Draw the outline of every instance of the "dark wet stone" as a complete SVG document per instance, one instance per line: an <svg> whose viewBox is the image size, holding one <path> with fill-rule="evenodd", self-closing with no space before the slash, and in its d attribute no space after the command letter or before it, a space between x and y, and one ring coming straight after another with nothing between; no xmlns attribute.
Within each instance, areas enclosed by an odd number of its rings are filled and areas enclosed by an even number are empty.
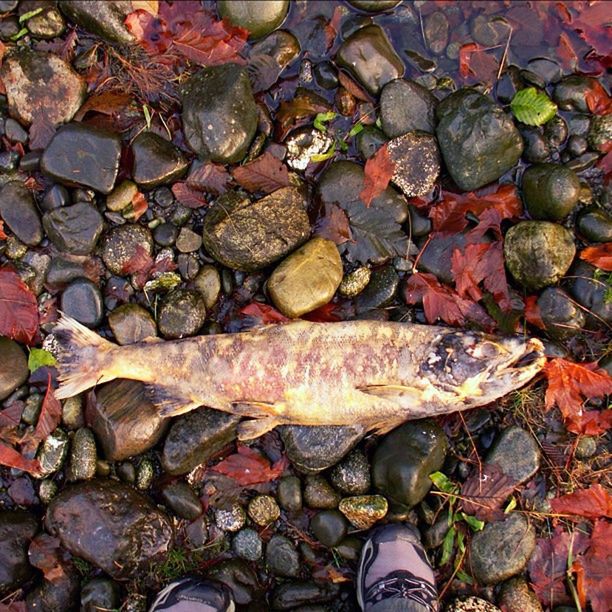
<svg viewBox="0 0 612 612"><path fill-rule="evenodd" d="M595 242L607 242L612 241L612 217L604 210L600 208L590 207L580 212L578 216L576 225L581 234L589 240Z"/></svg>
<svg viewBox="0 0 612 612"><path fill-rule="evenodd" d="M172 475L185 474L195 467L206 462L236 437L236 426L239 421L240 417L207 408L203 408L191 412L176 419L173 423L165 440L162 455L162 466L165 472Z"/></svg>
<svg viewBox="0 0 612 612"><path fill-rule="evenodd" d="M567 272L573 260L575 253L574 236L566 229L560 225L546 221L523 221L512 227L507 233L504 242L504 254L507 267L515 279L528 289L540 289L546 286L554 284Z"/></svg>
<svg viewBox="0 0 612 612"><path fill-rule="evenodd" d="M506 42L511 30L510 24L505 19L501 18L497 15L486 15L482 14L477 16L470 22L470 33L476 42L486 47L492 47Z"/></svg>
<svg viewBox="0 0 612 612"><path fill-rule="evenodd" d="M38 522L35 516L25 511L18 510L14 511L0 510L0 596L4 596L17 588L32 576L33 570L28 561L28 548L32 539L38 530Z"/></svg>
<svg viewBox="0 0 612 612"><path fill-rule="evenodd" d="M248 561L257 561L263 556L263 544L259 535L254 529L248 528L243 528L234 537L232 541L232 549L237 556Z"/></svg>
<svg viewBox="0 0 612 612"><path fill-rule="evenodd" d="M136 469L134 465L130 462L123 462L116 467L116 471L117 475L122 481L130 484L134 484L136 480Z"/></svg>
<svg viewBox="0 0 612 612"><path fill-rule="evenodd" d="M42 443L39 447L37 454L37 458L40 464L42 474L46 476L54 473L61 469L68 454L69 446L69 439L66 433L61 428L56 428Z"/></svg>
<svg viewBox="0 0 612 612"><path fill-rule="evenodd" d="M577 111L583 113L590 113L587 101L587 93L592 91L594 87L599 84L596 78L578 75L571 75L563 78L555 87L553 93L553 99L561 110Z"/></svg>
<svg viewBox="0 0 612 612"><path fill-rule="evenodd" d="M209 577L219 581L226 585L231 591L234 602L239 605L248 605L253 599L254 593L258 588L258 580L256 575L247 563L240 559L228 559L214 565L208 573Z"/></svg>
<svg viewBox="0 0 612 612"><path fill-rule="evenodd" d="M360 495L366 493L370 487L370 465L366 457L361 451L356 449L354 450L337 465L333 469L330 474L330 480L334 487L343 493L349 495Z"/></svg>
<svg viewBox="0 0 612 612"><path fill-rule="evenodd" d="M393 138L414 131L433 133L435 128L435 111L437 102L435 98L426 88L411 80L397 79L386 84L382 90L380 100L380 112L382 129L388 137Z"/></svg>
<svg viewBox="0 0 612 612"><path fill-rule="evenodd" d="M581 155L587 151L589 145L587 139L583 136L579 136L573 135L568 138L566 147L566 151L573 157L577 157Z"/></svg>
<svg viewBox="0 0 612 612"><path fill-rule="evenodd" d="M106 266L113 274L120 275L124 275L124 268L138 251L142 251L148 255L152 255L153 249L153 243L150 230L148 228L135 224L128 224L112 228L105 237L102 249L102 258Z"/></svg>
<svg viewBox="0 0 612 612"><path fill-rule="evenodd" d="M153 238L156 243L162 247L166 247L174 245L179 234L179 229L172 223L167 222L159 225L153 231Z"/></svg>
<svg viewBox="0 0 612 612"><path fill-rule="evenodd" d="M87 203L78 203L71 206L66 206L50 211L43 216L43 226L48 237L59 250L78 255L85 255L91 253L96 245L98 239L103 229L103 219L97 209Z"/></svg>
<svg viewBox="0 0 612 612"><path fill-rule="evenodd" d="M374 487L391 501L404 506L412 507L419 503L426 495L432 485L429 474L442 468L446 453L447 443L445 434L437 424L428 420L422 420L407 423L394 430L384 438L376 450L372 462L372 479Z"/></svg>
<svg viewBox="0 0 612 612"><path fill-rule="evenodd" d="M531 433L519 427L514 426L503 430L488 453L486 459L486 464L495 464L507 475L511 477L517 484L522 484L534 476L540 467L540 451L537 441Z"/></svg>
<svg viewBox="0 0 612 612"><path fill-rule="evenodd" d="M0 337L0 401L6 398L16 389L27 380L29 374L26 356L23 351L17 343L5 337Z"/></svg>
<svg viewBox="0 0 612 612"><path fill-rule="evenodd" d="M281 535L275 534L267 544L265 556L266 562L272 573L278 576L289 577L295 577L299 575L300 571L300 563L299 554L294 544L287 538Z"/></svg>
<svg viewBox="0 0 612 612"><path fill-rule="evenodd" d="M272 593L271 605L273 610L288 610L292 609L311 610L314 612L319 612L322 608L315 605L338 600L339 586L330 582L326 583L320 583L296 581L285 582L276 587Z"/></svg>
<svg viewBox="0 0 612 612"><path fill-rule="evenodd" d="M361 425L345 426L325 426L317 427L288 425L279 428L284 445L289 459L295 468L305 473L316 473L336 464L358 443L365 433L364 429Z"/></svg>
<svg viewBox="0 0 612 612"><path fill-rule="evenodd" d="M71 123L59 129L45 150L41 159L41 170L55 180L70 186L82 185L108 195L112 190L118 173L121 150L121 141L119 135L109 131L77 123Z"/></svg>
<svg viewBox="0 0 612 612"><path fill-rule="evenodd" d="M17 238L29 246L36 246L42 239L42 228L32 193L24 184L18 181L12 181L5 184L0 191L0 217Z"/></svg>
<svg viewBox="0 0 612 612"><path fill-rule="evenodd" d="M307 476L305 483L303 496L305 505L310 508L315 509L336 509L340 500L340 496L323 476L319 474L314 474Z"/></svg>
<svg viewBox="0 0 612 612"><path fill-rule="evenodd" d="M88 405L87 420L94 432L106 459L116 461L140 454L152 447L159 441L169 424L168 419L163 419L156 408L147 397L144 384L137 381L125 380L116 380L97 387L95 394L95 401Z"/></svg>
<svg viewBox="0 0 612 612"><path fill-rule="evenodd" d="M463 250L466 242L463 234L450 234L449 235L435 236L428 242L423 251L419 261L419 265L421 269L434 275L440 280L445 283L452 283L454 278L451 271L452 255L455 249Z"/></svg>
<svg viewBox="0 0 612 612"><path fill-rule="evenodd" d="M295 476L287 476L280 479L277 490L277 498L281 507L288 512L299 512L302 508L302 499L301 480Z"/></svg>
<svg viewBox="0 0 612 612"><path fill-rule="evenodd" d="M383 144L387 142L387 138L383 133L383 132L374 126L365 126L363 130L357 135L356 140L358 150L363 159L366 160L373 156Z"/></svg>
<svg viewBox="0 0 612 612"><path fill-rule="evenodd" d="M5 85L10 114L24 125L30 125L37 114L42 112L51 124L56 125L71 120L85 99L87 87L84 79L73 70L70 65L53 53L31 51L23 46L18 52L5 59L0 70L0 77Z"/></svg>
<svg viewBox="0 0 612 612"><path fill-rule="evenodd" d="M559 340L567 339L581 330L584 326L586 322L586 317L584 312L575 302L563 289L554 287L547 287L538 298L537 303L542 320L546 327L546 332L551 338Z"/></svg>
<svg viewBox="0 0 612 612"><path fill-rule="evenodd" d="M103 302L101 293L97 285L84 278L80 278L71 282L62 293L60 302L62 312L89 327L94 328L100 325L103 317Z"/></svg>
<svg viewBox="0 0 612 612"><path fill-rule="evenodd" d="M313 72L314 76L318 84L325 89L335 89L338 85L338 70L332 62L328 61L324 61L314 65Z"/></svg>
<svg viewBox="0 0 612 612"><path fill-rule="evenodd" d="M112 480L94 480L66 487L53 499L47 510L45 525L49 532L60 539L62 546L75 555L88 561L116 579L133 577L151 561L169 550L173 539L172 527L166 515L162 513L145 497L128 486ZM98 528L92 530L92 524Z"/></svg>
<svg viewBox="0 0 612 612"><path fill-rule="evenodd" d="M483 530L474 534L469 547L472 573L480 584L497 584L521 572L525 567L535 547L535 529L521 514L513 513L503 520L487 524Z"/></svg>
<svg viewBox="0 0 612 612"><path fill-rule="evenodd" d="M444 539L450 528L448 518L445 516L438 520L424 531L422 540L424 546L428 549L434 549L442 545Z"/></svg>
<svg viewBox="0 0 612 612"><path fill-rule="evenodd" d="M348 37L337 51L336 61L339 65L348 69L370 93L377 94L389 82L402 76L405 68L400 58L393 48L383 29L378 26L372 24L359 29Z"/></svg>
<svg viewBox="0 0 612 612"><path fill-rule="evenodd" d="M400 4L401 0L348 0L348 3L352 6L360 10L373 13L390 10L394 8Z"/></svg>
<svg viewBox="0 0 612 612"><path fill-rule="evenodd" d="M293 187L285 187L254 202L247 197L235 191L231 191L218 198L210 208L204 220L203 239L205 248L216 260L228 267L244 271L253 271L263 268L285 256L306 241L310 232L310 224L305 210L306 204L304 197L298 189Z"/></svg>
<svg viewBox="0 0 612 612"><path fill-rule="evenodd" d="M520 577L516 577L509 580L502 585L499 595L498 600L499 605L507 612L542 612L543 609L535 593L530 588L524 578Z"/></svg>
<svg viewBox="0 0 612 612"><path fill-rule="evenodd" d="M163 300L158 312L158 323L160 334L167 339L176 339L195 335L202 326L206 316L206 310L203 298L199 292L187 289L173 289Z"/></svg>
<svg viewBox="0 0 612 612"><path fill-rule="evenodd" d="M19 0L0 0L0 13L7 13L12 11L17 8L18 4L19 4Z"/></svg>
<svg viewBox="0 0 612 612"><path fill-rule="evenodd" d="M523 156L524 160L533 163L538 163L547 161L551 155L551 151L549 146L540 129L533 127L521 127L521 134L524 144L524 149Z"/></svg>
<svg viewBox="0 0 612 612"><path fill-rule="evenodd" d="M191 148L202 158L221 163L234 163L243 159L257 129L258 114L246 69L235 64L223 64L202 69L189 78L183 89L183 111L182 116L186 141Z"/></svg>
<svg viewBox="0 0 612 612"><path fill-rule="evenodd" d="M556 115L544 125L544 135L546 140L550 147L556 149L563 145L567 139L568 135L568 127L566 121L560 115Z"/></svg>
<svg viewBox="0 0 612 612"><path fill-rule="evenodd" d="M162 497L166 505L177 515L182 518L189 520L194 520L203 513L202 505L193 490L187 483L180 481L176 481L164 486L162 490Z"/></svg>
<svg viewBox="0 0 612 612"><path fill-rule="evenodd" d="M70 481L88 480L93 478L96 473L97 450L94 436L91 430L84 426L76 431L73 437L70 450L67 476Z"/></svg>
<svg viewBox="0 0 612 612"><path fill-rule="evenodd" d="M72 566L64 563L62 568L63 572L57 579L52 580L44 580L29 593L26 597L26 605L28 610L34 610L44 612L55 612L59 610L73 610L78 606L80 585L80 576L77 570Z"/></svg>
<svg viewBox="0 0 612 612"><path fill-rule="evenodd" d="M130 0L63 0L59 4L61 10L69 19L86 30L95 34L110 42L123 43L129 43L134 42L134 38L125 25L125 18L132 10L132 4Z"/></svg>
<svg viewBox="0 0 612 612"><path fill-rule="evenodd" d="M605 153L609 150L610 142L612 139L612 117L609 115L595 115L592 119L588 135L588 145L593 149L601 153Z"/></svg>
<svg viewBox="0 0 612 612"><path fill-rule="evenodd" d="M70 197L67 189L63 185L55 184L46 192L41 202L41 206L44 211L49 211L68 205L70 202Z"/></svg>
<svg viewBox="0 0 612 612"><path fill-rule="evenodd" d="M40 0L26 0L19 3L19 15L21 16L37 9L42 9L38 13L27 19L27 28L29 32L33 37L41 39L51 39L60 36L63 32L65 28L65 22L57 7L51 3L41 6Z"/></svg>
<svg viewBox="0 0 612 612"><path fill-rule="evenodd" d="M98 612L101 610L110 610L118 608L119 604L119 587L117 583L107 578L93 578L84 585L81 590L80 603L82 612Z"/></svg>
<svg viewBox="0 0 612 612"><path fill-rule="evenodd" d="M289 0L260 0L255 3L250 0L218 0L217 7L220 16L234 25L247 29L251 38L259 38L268 34L280 26L286 17L289 6Z"/></svg>
<svg viewBox="0 0 612 612"><path fill-rule="evenodd" d="M109 325L118 344L123 345L140 342L147 338L156 337L156 324L151 314L143 307L136 304L130 303L120 306L115 309L108 315Z"/></svg>
<svg viewBox="0 0 612 612"><path fill-rule="evenodd" d="M356 298L355 305L358 313L362 313L370 310L387 306L394 300L399 283L399 277L393 266L387 265L373 271L371 275L370 281L363 291Z"/></svg>
<svg viewBox="0 0 612 612"><path fill-rule="evenodd" d="M449 23L445 14L441 11L436 11L425 18L423 27L426 43L432 53L439 55L443 53L448 42L449 32Z"/></svg>
<svg viewBox="0 0 612 612"><path fill-rule="evenodd" d="M524 173L522 179L522 189L523 199L531 218L558 221L570 214L578 202L580 194L580 179L573 171L561 165L553 164L537 164L527 169Z"/></svg>
<svg viewBox="0 0 612 612"><path fill-rule="evenodd" d="M28 139L28 133L24 129L15 119L10 118L6 119L4 127L4 134L9 141L16 143L20 143L25 144ZM22 168L23 158L20 162L20 168Z"/></svg>
<svg viewBox="0 0 612 612"><path fill-rule="evenodd" d="M80 277L85 277L84 267L79 263L60 257L56 257L51 260L46 280L47 283L52 286L63 286Z"/></svg>
<svg viewBox="0 0 612 612"><path fill-rule="evenodd" d="M602 281L595 278L596 272L596 267L580 260L573 268L571 272L572 280L571 279L570 291L573 297L592 314L607 322L612 322L612 302L606 299L607 291L607 287ZM597 325L598 321L588 315L589 325Z"/></svg>
<svg viewBox="0 0 612 612"><path fill-rule="evenodd" d="M436 130L439 145L447 168L455 183L464 191L474 190L497 179L517 163L523 150L523 143L519 133L511 117L489 98L470 88L463 88L449 96L438 105L437 112L439 123Z"/></svg>
<svg viewBox="0 0 612 612"><path fill-rule="evenodd" d="M13 15L9 15L3 17L0 21L0 40L6 42L11 41L11 38L15 36L19 33L20 29L19 23L17 17Z"/></svg>
<svg viewBox="0 0 612 612"><path fill-rule="evenodd" d="M189 163L178 147L160 136L152 132L143 132L132 141L132 150L134 158L132 177L137 184L146 189L150 189L176 180L186 173Z"/></svg>
<svg viewBox="0 0 612 612"><path fill-rule="evenodd" d="M300 43L294 35L286 31L280 30L267 36L262 40L255 43L251 48L249 56L249 73L254 93L268 90L278 79L282 71L300 54Z"/></svg>
<svg viewBox="0 0 612 612"><path fill-rule="evenodd" d="M324 545L331 548L338 544L347 534L348 523L343 514L336 510L323 510L314 516L310 522L310 529L313 535Z"/></svg>

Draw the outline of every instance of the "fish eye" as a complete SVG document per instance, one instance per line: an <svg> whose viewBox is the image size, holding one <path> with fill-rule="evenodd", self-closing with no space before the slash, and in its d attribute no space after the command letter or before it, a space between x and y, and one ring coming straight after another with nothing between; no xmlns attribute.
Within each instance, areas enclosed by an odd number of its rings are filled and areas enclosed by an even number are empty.
<svg viewBox="0 0 612 612"><path fill-rule="evenodd" d="M489 341L485 341L476 347L475 356L482 359L489 359L494 357L499 354L499 349L498 345Z"/></svg>

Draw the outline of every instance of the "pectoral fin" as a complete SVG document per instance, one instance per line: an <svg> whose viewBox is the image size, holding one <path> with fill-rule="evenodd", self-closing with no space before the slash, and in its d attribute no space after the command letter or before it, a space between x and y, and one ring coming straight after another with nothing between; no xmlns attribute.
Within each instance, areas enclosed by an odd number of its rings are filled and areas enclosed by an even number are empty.
<svg viewBox="0 0 612 612"><path fill-rule="evenodd" d="M146 385L146 393L148 397L158 410L160 415L164 417L170 417L180 415L198 408L201 404L195 402L189 397L185 397L181 392L181 390L174 387L159 385Z"/></svg>
<svg viewBox="0 0 612 612"><path fill-rule="evenodd" d="M422 404L423 400L423 392L415 388L398 385L374 385L358 388L363 393L395 402L402 407L411 408L415 408Z"/></svg>
<svg viewBox="0 0 612 612"><path fill-rule="evenodd" d="M276 418L272 416L267 416L269 417L256 418L249 420L244 420L239 423L237 429L237 433L239 441L245 441L254 439L270 431L280 424L280 421Z"/></svg>

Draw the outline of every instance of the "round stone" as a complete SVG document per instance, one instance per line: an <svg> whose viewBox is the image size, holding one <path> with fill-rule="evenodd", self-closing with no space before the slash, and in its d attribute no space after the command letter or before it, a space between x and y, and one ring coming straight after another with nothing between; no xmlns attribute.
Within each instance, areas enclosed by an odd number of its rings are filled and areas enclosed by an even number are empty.
<svg viewBox="0 0 612 612"><path fill-rule="evenodd" d="M218 0L217 8L221 17L236 26L247 29L251 38L259 38L271 32L280 26L286 17L289 6L289 0L259 0L255 3L250 0Z"/></svg>
<svg viewBox="0 0 612 612"><path fill-rule="evenodd" d="M392 181L403 192L406 197L415 197L425 195L431 191L435 184L440 172L440 157L435 137L430 134L411 132L388 141L388 149L389 155L395 165Z"/></svg>
<svg viewBox="0 0 612 612"><path fill-rule="evenodd" d="M69 440L67 435L61 428L56 428L42 443L37 453L37 459L39 460L42 476L48 476L56 472L61 468L68 454Z"/></svg>
<svg viewBox="0 0 612 612"><path fill-rule="evenodd" d="M206 315L206 309L203 297L197 291L186 289L175 289L165 297L159 309L158 316L158 324L160 332L165 339L176 339L195 335L203 325Z"/></svg>
<svg viewBox="0 0 612 612"><path fill-rule="evenodd" d="M340 502L338 508L351 523L355 528L365 530L370 529L374 524L386 516L388 509L388 503L385 497L378 495L364 495L344 498Z"/></svg>
<svg viewBox="0 0 612 612"><path fill-rule="evenodd" d="M540 450L537 442L531 433L519 427L514 426L503 430L486 457L486 463L496 465L517 484L521 484L527 481L536 474L540 466Z"/></svg>
<svg viewBox="0 0 612 612"><path fill-rule="evenodd" d="M192 489L187 483L180 481L176 481L164 486L162 490L162 497L167 506L172 509L175 514L182 518L192 521L202 514L203 509L200 501Z"/></svg>
<svg viewBox="0 0 612 612"><path fill-rule="evenodd" d="M555 287L546 287L538 297L537 304L540 312L541 318L546 327L547 335L554 339L561 340L566 340L581 330L586 323L587 318L583 310L563 289Z"/></svg>
<svg viewBox="0 0 612 612"><path fill-rule="evenodd" d="M27 189L21 181L9 181L0 190L0 217L17 238L26 245L35 246L41 242L43 236L41 222L31 191Z"/></svg>
<svg viewBox="0 0 612 612"><path fill-rule="evenodd" d="M5 510L0 510L0 595L4 596L17 588L32 576L33 570L28 560L28 548L33 537L39 529L38 522L33 514L20 510L11 511Z"/></svg>
<svg viewBox="0 0 612 612"><path fill-rule="evenodd" d="M138 186L132 181L128 180L124 180L117 186L113 190L106 198L106 205L107 209L113 212L119 212L121 211L131 204L133 198L138 192Z"/></svg>
<svg viewBox="0 0 612 612"><path fill-rule="evenodd" d="M153 249L153 242L149 229L140 225L134 224L127 224L121 226L115 227L106 235L102 250L102 258L107 268L115 275L124 275L125 266L129 264L133 257L140 252L147 255L152 255Z"/></svg>
<svg viewBox="0 0 612 612"><path fill-rule="evenodd" d="M109 325L117 343L121 345L131 344L140 342L147 338L151 338L157 336L157 331L155 322L148 310L138 304L128 303L115 308L108 316Z"/></svg>
<svg viewBox="0 0 612 612"><path fill-rule="evenodd" d="M232 543L232 548L237 556L248 561L256 561L260 559L263 553L263 543L258 533L254 529L246 528L239 531L234 537Z"/></svg>
<svg viewBox="0 0 612 612"><path fill-rule="evenodd" d="M370 487L370 465L365 455L359 450L354 450L336 466L332 470L330 474L330 480L334 487L343 493L349 495L361 495L367 492Z"/></svg>
<svg viewBox="0 0 612 612"><path fill-rule="evenodd" d="M354 297L360 294L365 289L369 282L371 277L371 269L365 266L361 266L343 277L342 281L338 289L340 294L346 297Z"/></svg>
<svg viewBox="0 0 612 612"><path fill-rule="evenodd" d="M612 217L604 210L599 208L589 207L579 213L577 220L577 228L582 235L589 240L595 242L608 242L612 241Z"/></svg>
<svg viewBox="0 0 612 612"><path fill-rule="evenodd" d="M380 102L380 112L382 129L388 137L394 138L413 131L426 132L432 134L435 129L435 119L436 99L426 88L411 80L398 79L386 84L381 93Z"/></svg>
<svg viewBox="0 0 612 612"><path fill-rule="evenodd" d="M266 547L266 562L273 574L285 577L294 577L298 576L301 568L300 565L299 555L294 544L287 538L281 535L273 535Z"/></svg>
<svg viewBox="0 0 612 612"><path fill-rule="evenodd" d="M204 300L207 311L213 308L218 299L221 292L221 278L219 272L215 266L207 264L201 267L201 268L193 282L193 287L200 292Z"/></svg>
<svg viewBox="0 0 612 612"><path fill-rule="evenodd" d="M301 480L295 476L288 476L281 478L278 485L277 494L278 501L281 507L288 512L299 512L302 508L302 499Z"/></svg>
<svg viewBox="0 0 612 612"><path fill-rule="evenodd" d="M228 532L235 532L240 530L245 525L246 519L246 514L243 508L239 504L235 503L228 508L218 508L214 510L215 523L220 530Z"/></svg>
<svg viewBox="0 0 612 612"><path fill-rule="evenodd" d="M304 491L304 502L307 507L315 509L333 509L337 507L340 500L340 496L323 476L318 474L307 476Z"/></svg>
<svg viewBox="0 0 612 612"><path fill-rule="evenodd" d="M96 469L97 453L95 439L91 430L84 427L76 431L73 438L70 450L68 470L68 479L72 481L85 480L92 479L96 473Z"/></svg>
<svg viewBox="0 0 612 612"><path fill-rule="evenodd" d="M17 343L5 337L0 337L0 401L8 397L11 393L26 381L29 375L27 359L23 351Z"/></svg>
<svg viewBox="0 0 612 612"><path fill-rule="evenodd" d="M505 582L501 587L498 602L503 609L507 612L542 612L542 607L536 595L530 588L524 578L520 577L515 577Z"/></svg>
<svg viewBox="0 0 612 612"><path fill-rule="evenodd" d="M554 221L560 221L572 212L579 200L580 192L580 179L573 171L561 165L553 164L537 164L527 169L523 175L522 182L522 191L524 202L531 217L535 219L542 219Z"/></svg>
<svg viewBox="0 0 612 612"><path fill-rule="evenodd" d="M313 535L324 545L331 548L340 543L347 533L347 529L348 525L346 520L343 515L337 510L325 510L320 512L311 519L310 525L310 529Z"/></svg>
<svg viewBox="0 0 612 612"><path fill-rule="evenodd" d="M48 237L59 250L78 255L86 255L92 252L103 229L103 221L102 217L96 208L87 203L82 202L70 206L66 206L49 211L43 217L43 226Z"/></svg>
<svg viewBox="0 0 612 612"><path fill-rule="evenodd" d="M186 173L189 163L181 151L171 142L152 132L141 132L132 143L132 150L134 158L132 175L135 182L146 189L151 189L162 184L170 183L178 179Z"/></svg>
<svg viewBox="0 0 612 612"><path fill-rule="evenodd" d="M253 522L260 526L266 526L275 521L280 517L280 509L276 501L272 496L266 495L258 495L249 502L248 509L248 514Z"/></svg>
<svg viewBox="0 0 612 612"><path fill-rule="evenodd" d="M182 253L191 253L196 251L202 246L202 237L189 228L182 227L176 240L176 248Z"/></svg>
<svg viewBox="0 0 612 612"><path fill-rule="evenodd" d="M119 604L119 589L118 584L107 578L98 577L90 580L81 588L81 609L85 612L94 612L97 610L109 610L116 609Z"/></svg>
<svg viewBox="0 0 612 612"><path fill-rule="evenodd" d="M63 292L61 296L60 305L62 311L67 315L75 319L86 326L93 328L97 327L101 323L103 316L103 303L102 296L98 287L88 279L79 278L69 284Z"/></svg>

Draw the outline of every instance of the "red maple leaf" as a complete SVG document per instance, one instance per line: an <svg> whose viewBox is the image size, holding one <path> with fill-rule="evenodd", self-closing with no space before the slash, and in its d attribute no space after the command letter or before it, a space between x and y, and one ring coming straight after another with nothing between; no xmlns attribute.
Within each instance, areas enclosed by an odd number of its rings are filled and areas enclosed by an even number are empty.
<svg viewBox="0 0 612 612"><path fill-rule="evenodd" d="M54 431L61 421L62 407L59 401L55 398L52 387L51 380L51 376L49 373L48 378L48 383L46 393L42 403L40 413L34 433L34 437L39 440L43 440Z"/></svg>
<svg viewBox="0 0 612 612"><path fill-rule="evenodd" d="M135 221L139 219L146 211L148 207L148 203L143 193L138 190L131 200L132 214L130 218Z"/></svg>
<svg viewBox="0 0 612 612"><path fill-rule="evenodd" d="M604 396L612 393L612 378L602 369L597 369L596 364L579 364L557 358L546 364L544 372L548 380L548 385L545 396L545 408L549 410L556 405L565 419L567 429L572 432L590 435L597 435L603 433L612 426L612 410L593 411L585 411L583 405L586 400Z"/></svg>
<svg viewBox="0 0 612 612"><path fill-rule="evenodd" d="M4 225L2 219L0 219L0 240L6 240L7 238L7 236L5 232L4 231Z"/></svg>
<svg viewBox="0 0 612 612"><path fill-rule="evenodd" d="M310 90L299 88L298 89L293 99L282 101L275 117L275 133L277 142L282 142L290 131L294 128L305 123L309 118L318 113L330 111L331 107L325 99Z"/></svg>
<svg viewBox="0 0 612 612"><path fill-rule="evenodd" d="M498 73L499 67L499 61L491 54L487 52L489 50L473 42L462 45L459 51L459 74L465 79L471 76L483 83L492 83Z"/></svg>
<svg viewBox="0 0 612 612"><path fill-rule="evenodd" d="M242 187L251 192L260 192L271 193L279 189L290 185L288 170L286 166L269 152L265 152L254 160L242 166L236 167L232 172L233 177Z"/></svg>
<svg viewBox="0 0 612 612"><path fill-rule="evenodd" d="M25 471L36 476L40 476L40 465L37 459L30 459L26 457L12 447L0 440L0 464L9 467Z"/></svg>
<svg viewBox="0 0 612 612"><path fill-rule="evenodd" d="M434 323L439 319L451 325L462 326L468 321L476 323L485 329L493 329L495 323L481 306L469 299L463 298L456 293L453 289L440 283L433 274L416 272L409 278L405 288L405 299L408 304L416 304L422 302L426 318L429 323Z"/></svg>
<svg viewBox="0 0 612 612"><path fill-rule="evenodd" d="M67 577L64 567L68 561L69 557L68 553L62 549L59 539L43 533L36 536L30 544L28 551L28 557L29 561L33 566L42 571L45 579L51 582L57 582Z"/></svg>
<svg viewBox="0 0 612 612"><path fill-rule="evenodd" d="M541 329L545 329L546 327L542 319L541 314L539 307L537 303L538 296L527 296L524 301L525 305L525 309L524 312L526 321L530 324Z"/></svg>
<svg viewBox="0 0 612 612"><path fill-rule="evenodd" d="M392 178L395 171L395 164L389 152L387 142L378 149L374 155L367 160L364 169L364 187L360 193L360 197L366 207L369 207L373 199L380 195L387 187Z"/></svg>
<svg viewBox="0 0 612 612"><path fill-rule="evenodd" d="M191 188L199 191L211 193L215 195L221 194L225 192L231 180L231 175L225 169L223 165L210 162L204 162L201 166L190 172L186 180L187 185Z"/></svg>
<svg viewBox="0 0 612 612"><path fill-rule="evenodd" d="M352 234L348 217L345 211L335 202L326 203L322 209L322 214L315 223L314 232L315 235L331 240L338 245L344 244L345 242L352 241Z"/></svg>
<svg viewBox="0 0 612 612"><path fill-rule="evenodd" d="M172 192L177 200L183 205L189 208L194 209L200 208L207 205L208 203L201 190L199 190L194 188L184 181L178 181L173 184L171 188Z"/></svg>
<svg viewBox="0 0 612 612"><path fill-rule="evenodd" d="M241 485L246 486L269 482L280 477L288 465L288 461L285 455L273 464L265 457L255 450L247 446L240 445L237 449L237 453L230 455L212 468L213 471L223 474L231 478Z"/></svg>
<svg viewBox="0 0 612 612"><path fill-rule="evenodd" d="M588 247L582 250L579 258L601 269L609 272L612 271L612 242L608 242L600 245Z"/></svg>
<svg viewBox="0 0 612 612"><path fill-rule="evenodd" d="M252 317L257 320L262 324L282 323L290 320L270 305L259 302L253 302L242 307L239 311L240 314L245 316Z"/></svg>
<svg viewBox="0 0 612 612"><path fill-rule="evenodd" d="M5 266L0 268L0 334L26 344L31 344L38 331L39 318L36 298L17 273L11 268Z"/></svg>
<svg viewBox="0 0 612 612"><path fill-rule="evenodd" d="M123 265L121 273L124 275L133 275L133 284L138 288L142 289L146 283L154 274L168 272L176 269L176 265L172 259L171 255L164 257L158 257L155 261L142 245L137 245L133 256Z"/></svg>
<svg viewBox="0 0 612 612"><path fill-rule="evenodd" d="M612 496L601 484L596 484L587 489L583 489L550 500L550 504L553 512L559 514L565 514L576 515L591 519L595 519L605 517L612 518Z"/></svg>

